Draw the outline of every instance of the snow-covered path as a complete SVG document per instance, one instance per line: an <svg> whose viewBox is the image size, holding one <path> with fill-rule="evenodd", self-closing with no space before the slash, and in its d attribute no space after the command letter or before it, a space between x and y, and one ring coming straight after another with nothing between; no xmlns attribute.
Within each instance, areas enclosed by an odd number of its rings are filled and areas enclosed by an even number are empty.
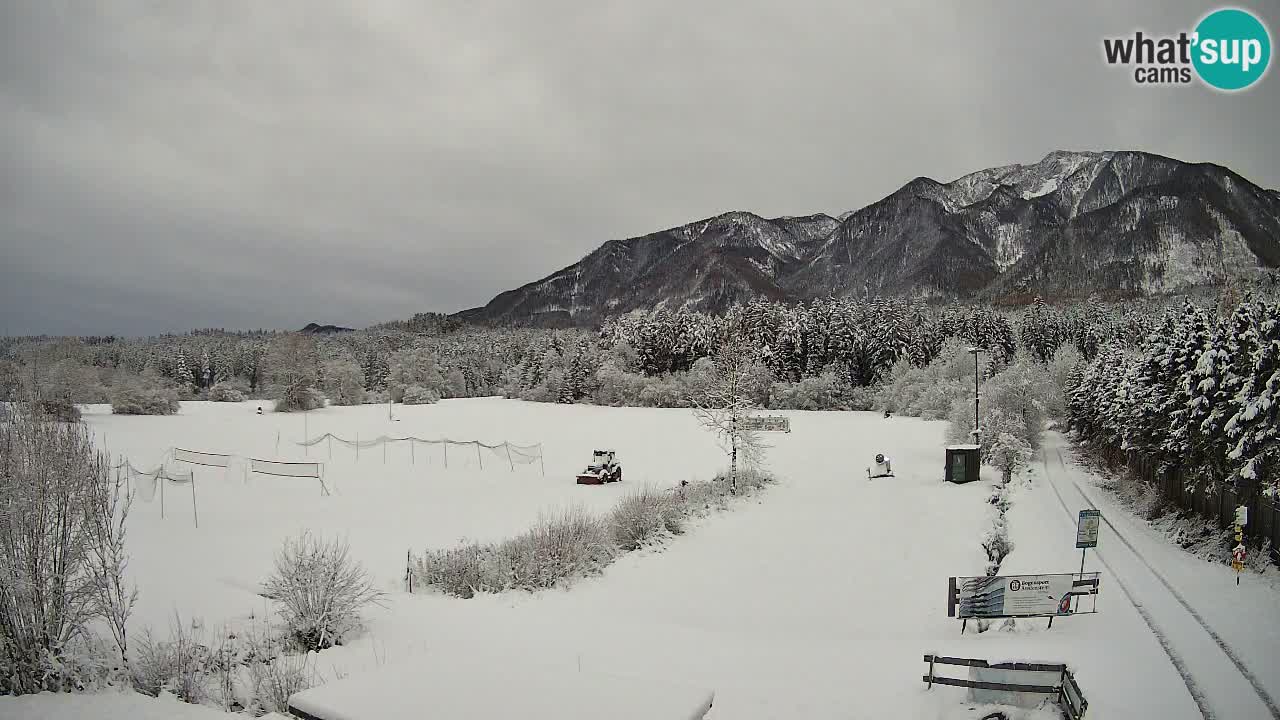
<svg viewBox="0 0 1280 720"><path fill-rule="evenodd" d="M1070 460L1070 448L1061 436L1051 432L1042 451L1045 479L1066 520L1072 523L1079 508L1100 507L1105 515L1097 550L1093 551L1109 577L1128 596L1165 649L1204 718L1280 718L1274 699L1280 688L1280 670L1275 665L1280 656L1280 600L1271 588L1234 584L1234 574L1225 567L1199 560L1170 545L1130 514L1111 503L1089 481L1089 472Z"/></svg>

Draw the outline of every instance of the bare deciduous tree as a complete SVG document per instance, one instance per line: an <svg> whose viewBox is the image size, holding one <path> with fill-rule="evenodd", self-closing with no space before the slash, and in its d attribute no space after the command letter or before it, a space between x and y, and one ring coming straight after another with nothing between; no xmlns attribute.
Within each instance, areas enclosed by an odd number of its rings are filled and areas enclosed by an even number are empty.
<svg viewBox="0 0 1280 720"><path fill-rule="evenodd" d="M112 480L109 457L95 450L84 425L55 423L29 406L20 410L10 422L0 424L0 692L19 693L67 689L81 679L67 676L65 668L76 667L76 648L92 640L88 626L96 619L106 619L124 656L124 627L135 595L124 587L123 574L125 563L123 528L129 500L121 500L119 483Z"/></svg>
<svg viewBox="0 0 1280 720"><path fill-rule="evenodd" d="M757 408L750 398L753 363L751 347L739 332L731 330L715 354L713 370L691 400L695 415L706 429L712 431L730 459L730 493L737 494L739 461L750 468L759 464L767 447L748 422Z"/></svg>
<svg viewBox="0 0 1280 720"><path fill-rule="evenodd" d="M291 333L275 340L267 359L268 375L272 383L277 385L279 396L274 410L281 412L312 409L320 405L318 393L314 391L319 375L319 355L316 341L312 336L299 333Z"/></svg>

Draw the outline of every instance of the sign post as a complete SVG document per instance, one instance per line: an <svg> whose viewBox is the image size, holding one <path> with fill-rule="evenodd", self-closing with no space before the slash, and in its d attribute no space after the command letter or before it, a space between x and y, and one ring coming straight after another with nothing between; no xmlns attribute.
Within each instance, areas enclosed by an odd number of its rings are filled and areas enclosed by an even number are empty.
<svg viewBox="0 0 1280 720"><path fill-rule="evenodd" d="M1234 537L1236 544L1232 550L1232 567L1237 572L1236 585L1240 585L1240 576L1246 557L1247 552L1243 542L1243 528L1247 523L1248 510L1247 506L1238 506L1235 512L1235 518Z"/></svg>
<svg viewBox="0 0 1280 720"><path fill-rule="evenodd" d="M1087 549L1092 547L1096 549L1100 527L1101 513L1098 509L1086 509L1079 512L1077 528L1076 547L1081 549L1080 577L1084 577L1085 559Z"/></svg>

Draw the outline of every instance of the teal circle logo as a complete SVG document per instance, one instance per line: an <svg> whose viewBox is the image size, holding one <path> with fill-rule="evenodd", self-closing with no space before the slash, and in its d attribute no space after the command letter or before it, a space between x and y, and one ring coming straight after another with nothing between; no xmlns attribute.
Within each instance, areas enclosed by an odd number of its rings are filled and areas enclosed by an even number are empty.
<svg viewBox="0 0 1280 720"><path fill-rule="evenodd" d="M1217 10L1204 17L1196 27L1192 60L1197 73L1204 82L1217 89L1231 91L1244 89L1258 81L1266 71L1271 55L1271 40L1266 28L1260 20L1247 11L1231 8Z"/></svg>

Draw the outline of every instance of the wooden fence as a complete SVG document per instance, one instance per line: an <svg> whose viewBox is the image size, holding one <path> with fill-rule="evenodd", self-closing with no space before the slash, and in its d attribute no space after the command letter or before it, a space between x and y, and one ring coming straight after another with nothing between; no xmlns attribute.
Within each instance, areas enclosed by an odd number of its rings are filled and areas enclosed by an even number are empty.
<svg viewBox="0 0 1280 720"><path fill-rule="evenodd" d="M1185 511L1194 513L1214 522L1223 529L1234 526L1235 509L1241 505L1248 507L1248 521L1244 529L1245 544L1261 548L1268 539L1271 543L1272 562L1280 563L1280 506L1257 493L1244 498L1225 482L1214 483L1218 487L1214 492L1196 491L1193 483L1188 483L1184 470L1179 466L1161 468L1158 464L1141 455L1133 454L1129 460L1129 466L1143 481L1158 488L1163 498Z"/></svg>

